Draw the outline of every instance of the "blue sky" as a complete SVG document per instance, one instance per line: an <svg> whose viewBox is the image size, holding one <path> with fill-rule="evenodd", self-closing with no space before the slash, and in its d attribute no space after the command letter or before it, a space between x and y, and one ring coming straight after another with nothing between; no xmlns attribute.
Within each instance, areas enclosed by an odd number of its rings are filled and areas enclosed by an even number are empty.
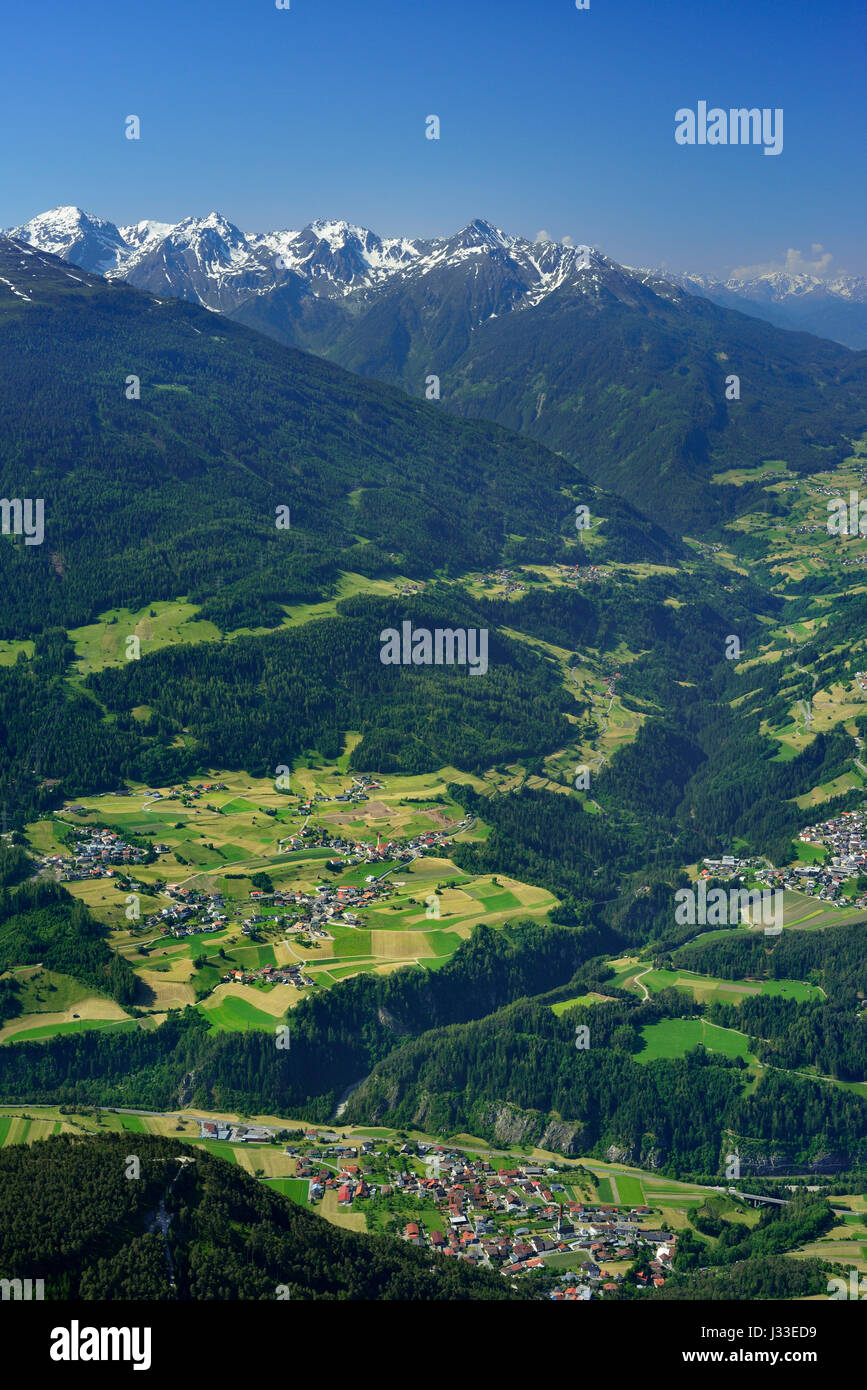
<svg viewBox="0 0 867 1390"><path fill-rule="evenodd" d="M171 222L216 208L245 230L302 225L317 216L346 218L387 234L432 235L454 231L477 215L530 238L543 228L553 237L592 243L625 263L720 272L738 266L782 263L788 250L823 246L834 268L867 274L867 181L864 177L865 85L863 78L867 25L861 0L654 0L592 0L586 12L567 0L296 0L286 12L267 0L78 0L75 5L48 2L6 10L0 56L0 226L12 226L56 204L77 204L121 224L148 217ZM703 100L713 105L784 108L784 149L776 158L755 147L680 147L674 142L675 111ZM124 118L133 113L142 119L141 141L124 139ZM441 117L441 140L424 139L425 116Z"/></svg>

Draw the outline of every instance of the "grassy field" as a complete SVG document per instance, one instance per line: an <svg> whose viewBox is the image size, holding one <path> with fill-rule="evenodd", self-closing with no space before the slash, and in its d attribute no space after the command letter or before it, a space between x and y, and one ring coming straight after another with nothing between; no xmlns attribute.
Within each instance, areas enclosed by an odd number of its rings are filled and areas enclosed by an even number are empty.
<svg viewBox="0 0 867 1390"><path fill-rule="evenodd" d="M585 994L575 997L569 1000L557 1002L551 1005L552 1010L559 1016L575 1006L587 1006L606 1001L605 1000L609 997L595 992Z"/></svg>
<svg viewBox="0 0 867 1390"><path fill-rule="evenodd" d="M31 972L20 998L26 1010L14 1018L6 1021L0 1029L0 1045L18 1039L46 1038L59 1033L81 1031L87 1028L113 1026L137 1027L137 1023L115 1001L88 991L69 978L36 969ZM47 986L56 980L57 992L53 994Z"/></svg>
<svg viewBox="0 0 867 1390"><path fill-rule="evenodd" d="M661 1212L670 1225L679 1229L685 1225L685 1213L688 1208L699 1204L707 1198L710 1190L701 1186L654 1175L632 1167L625 1169L619 1165L593 1159L582 1159L580 1164L593 1175L597 1190L591 1199L607 1204L630 1206L644 1205ZM574 1195L576 1200L587 1200L587 1195L576 1189Z"/></svg>
<svg viewBox="0 0 867 1390"><path fill-rule="evenodd" d="M89 997L95 998L88 989L70 976L46 970L40 966L30 966L0 974L0 978L14 979L19 987L17 998L24 1014L53 1013L69 1010Z"/></svg>
<svg viewBox="0 0 867 1390"><path fill-rule="evenodd" d="M246 1031L252 1029L271 1031L274 1027L274 1017L257 1008L245 998L232 995L224 995L216 1002L198 1006L212 1025L212 1031Z"/></svg>
<svg viewBox="0 0 867 1390"><path fill-rule="evenodd" d="M713 1000L735 1004L740 1003L744 998L759 995L790 999L802 1002L823 997L822 989L804 982L779 980L757 981L731 981L686 971L651 970L642 975L642 983L653 993L669 987L674 987L689 993L698 1001L707 1003Z"/></svg>
<svg viewBox="0 0 867 1390"><path fill-rule="evenodd" d="M243 1144L232 1146L236 1164L252 1175L270 1179L295 1179L296 1167L296 1160L283 1152L282 1148L269 1145L258 1145Z"/></svg>
<svg viewBox="0 0 867 1390"><path fill-rule="evenodd" d="M9 1038L0 1038L0 1041L19 1042L43 1040L63 1034L96 1029L117 1029L128 1030L139 1026L137 1021L133 1019L120 1021L92 1019L80 1019L53 1023L31 1028L22 1028Z"/></svg>
<svg viewBox="0 0 867 1390"><path fill-rule="evenodd" d="M824 1238L801 1247L791 1253L791 1258L816 1258L833 1261L842 1265L852 1267L862 1274L867 1273L867 1242L854 1240L844 1240Z"/></svg>
<svg viewBox="0 0 867 1390"><path fill-rule="evenodd" d="M11 666L16 663L19 652L24 652L28 659L32 658L35 646L34 642L30 640L1 640L0 645L0 666Z"/></svg>
<svg viewBox="0 0 867 1390"><path fill-rule="evenodd" d="M634 1177L619 1172L613 1180L616 1184L620 1203L627 1205L646 1205L645 1196L641 1181Z"/></svg>
<svg viewBox="0 0 867 1390"><path fill-rule="evenodd" d="M327 1189L321 1202L316 1205L315 1210L330 1223L341 1228L364 1233L367 1229L366 1217L363 1212L342 1206L338 1202L338 1189Z"/></svg>
<svg viewBox="0 0 867 1390"><path fill-rule="evenodd" d="M299 1205L308 1205L309 1180L292 1178L277 1178L275 1179L266 1179L266 1184Z"/></svg>
<svg viewBox="0 0 867 1390"><path fill-rule="evenodd" d="M718 1052L730 1058L741 1056L748 1062L757 1060L747 1051L748 1040L744 1034L708 1023L702 1019L667 1019L646 1027L640 1032L646 1046L634 1055L637 1061L648 1062L658 1059L682 1056L696 1046L702 1043L710 1052Z"/></svg>

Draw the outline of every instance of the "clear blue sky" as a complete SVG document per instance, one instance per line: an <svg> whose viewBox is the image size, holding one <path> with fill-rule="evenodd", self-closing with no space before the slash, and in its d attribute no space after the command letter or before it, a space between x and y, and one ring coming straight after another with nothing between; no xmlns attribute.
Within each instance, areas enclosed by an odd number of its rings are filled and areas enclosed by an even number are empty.
<svg viewBox="0 0 867 1390"><path fill-rule="evenodd" d="M479 215L512 232L589 242L627 263L713 271L783 260L787 249L821 244L841 269L867 274L865 20L863 0L596 0L583 12L569 0L295 0L280 12L272 0L45 0L6 8L0 54L0 226L11 226L57 204L76 204L121 224L149 217L172 222L216 208L245 230L302 225L318 216L350 219L388 235L449 233ZM784 108L784 152L773 158L752 147L679 147L674 140L674 110L703 100L710 105ZM435 112L442 120L440 142L424 139L424 118ZM124 139L124 117L141 117L141 141Z"/></svg>

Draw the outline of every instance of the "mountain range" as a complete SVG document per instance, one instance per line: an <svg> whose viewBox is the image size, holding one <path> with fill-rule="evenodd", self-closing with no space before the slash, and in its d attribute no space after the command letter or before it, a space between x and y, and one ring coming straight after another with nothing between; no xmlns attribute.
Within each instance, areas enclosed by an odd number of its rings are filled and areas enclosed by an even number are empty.
<svg viewBox="0 0 867 1390"><path fill-rule="evenodd" d="M671 534L705 534L754 499L716 479L730 470L784 457L795 471L807 472L839 463L850 440L867 431L867 359L831 341L789 331L686 291L653 272L630 270L593 249L511 237L479 219L448 239L385 239L342 222L317 222L299 232L243 233L217 213L172 226L147 221L121 228L73 209L59 209L16 229L17 242L35 245L115 284L120 281L157 296L191 301L290 346L324 357L361 376L376 378L420 399L439 400L444 411L498 423L559 453L589 480L615 493ZM731 380L737 379L737 397L726 394Z"/></svg>
<svg viewBox="0 0 867 1390"><path fill-rule="evenodd" d="M531 307L580 274L614 265L592 247L509 236L479 219L453 236L432 239L382 238L372 231L343 221L316 220L300 230L243 232L219 212L173 224L148 219L123 227L72 206L51 209L12 229L7 234L108 278L122 278L139 288L195 300L206 307L232 313L251 299L306 292L318 299L367 298L398 280L414 279L461 260L481 246L509 261L513 274L512 307ZM857 350L867 348L867 277L841 274L823 277L804 271L779 269L722 279L705 274L657 269L620 270L656 285L664 283L795 331L807 331Z"/></svg>
<svg viewBox="0 0 867 1390"><path fill-rule="evenodd" d="M244 232L215 210L204 218L189 217L174 225L149 220L122 227L73 207L59 207L36 217L6 234L110 279L122 279L140 289L191 300L221 312L234 312L253 297L269 297L290 287L326 301L360 295L368 300L397 280L414 281L481 254L509 270L512 307L536 305L553 291L584 273L622 269L589 246L571 247L551 241L531 243L524 238L509 236L480 219L450 237L432 239L382 238L372 231L343 221L317 220L299 231Z"/></svg>

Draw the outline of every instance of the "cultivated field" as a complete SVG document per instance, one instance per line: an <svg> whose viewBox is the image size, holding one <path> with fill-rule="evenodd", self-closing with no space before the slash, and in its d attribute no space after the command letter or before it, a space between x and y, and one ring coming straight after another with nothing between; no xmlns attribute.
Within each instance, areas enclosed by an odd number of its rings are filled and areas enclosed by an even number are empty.
<svg viewBox="0 0 867 1390"><path fill-rule="evenodd" d="M127 795L91 795L27 827L34 852L63 854L69 827L106 827L121 836L170 846L154 863L128 866L139 899L140 919L126 918L128 886L121 886L122 873L68 882L68 891L111 929L110 945L126 958L140 979L135 1004L157 1025L173 1010L197 1003L215 1029L271 1028L306 996L358 973L386 973L404 966L440 969L479 923L497 926L522 917L544 919L557 901L547 892L506 876L467 876L449 858L426 854L408 864L358 864L330 874L324 864L340 852L314 844L292 849L286 841L306 828L312 838L330 834L373 847L387 839L405 840L458 826L465 812L448 794L448 783L463 781L481 791L503 780L498 773L485 780L445 767L432 774L384 777L360 804L334 801L353 786L347 763L361 735L350 734L340 759L324 766L309 754L298 759L291 772L289 792L243 773L212 770L201 782L222 785L221 790L132 786ZM371 875L381 876L388 869L389 898L355 908L360 924L329 923L327 938L308 936L290 908L252 905L253 874L265 872L276 889L311 894L322 881L362 887ZM118 1006L66 981L77 992L67 998L43 988L43 1002L23 997L24 1013L0 1031L0 1040L41 1029L39 1034L121 1022L128 1017ZM172 902L166 887L222 896L230 923L225 929L177 939L143 922ZM220 983L230 969L250 969L299 963L311 985ZM242 920L255 910L264 917L255 945L241 933ZM485 836L488 827L478 821L461 833L470 838ZM102 641L113 640L118 624L104 623Z"/></svg>

